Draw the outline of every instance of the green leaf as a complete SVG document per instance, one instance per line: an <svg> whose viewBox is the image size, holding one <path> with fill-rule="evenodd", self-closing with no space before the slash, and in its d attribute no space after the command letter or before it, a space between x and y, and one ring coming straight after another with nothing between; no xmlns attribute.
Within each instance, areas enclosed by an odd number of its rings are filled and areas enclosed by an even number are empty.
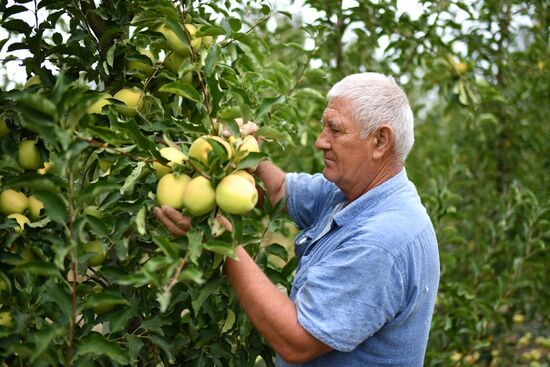
<svg viewBox="0 0 550 367"><path fill-rule="evenodd" d="M79 192L75 195L77 202L82 203L95 199L101 196L102 193L111 192L116 190L120 190L120 184L108 180L108 178L101 178L96 182L92 183L86 187L83 191Z"/></svg>
<svg viewBox="0 0 550 367"><path fill-rule="evenodd" d="M68 332L65 328L53 325L53 326L45 328L44 330L37 331L31 334L31 339L35 345L35 349L33 355L31 359L31 363L41 356L44 351L51 345L54 339L64 336Z"/></svg>
<svg viewBox="0 0 550 367"><path fill-rule="evenodd" d="M146 164L145 162L141 161L140 161L133 170L131 174L125 179L125 181L123 185L120 189L120 193L123 195L127 194L132 192L136 183L141 175Z"/></svg>
<svg viewBox="0 0 550 367"><path fill-rule="evenodd" d="M127 327L128 323L132 318L136 316L136 311L131 307L123 307L122 309L118 310L109 316L110 333L115 333L123 330Z"/></svg>
<svg viewBox="0 0 550 367"><path fill-rule="evenodd" d="M236 316L234 312L230 309L229 308L226 319L221 331L223 332L221 333L225 333L231 329L235 323L236 319Z"/></svg>
<svg viewBox="0 0 550 367"><path fill-rule="evenodd" d="M177 245L172 242L165 237L160 235L154 235L153 238L153 242L162 250L165 255L172 259L178 259L179 257L179 251Z"/></svg>
<svg viewBox="0 0 550 367"><path fill-rule="evenodd" d="M193 263L199 258L202 252L202 240L204 235L203 231L195 227L194 227L187 233L188 245L189 258Z"/></svg>
<svg viewBox="0 0 550 367"><path fill-rule="evenodd" d="M107 290L100 293L94 293L90 294L85 302L82 306L83 309L98 308L108 308L112 306L121 305L130 305L128 301L118 293L114 291Z"/></svg>
<svg viewBox="0 0 550 367"><path fill-rule="evenodd" d="M130 358L130 363L135 366L137 363L137 358L140 352L144 345L144 344L138 336L129 334L126 334L125 337L127 341L128 345L129 352L128 354Z"/></svg>
<svg viewBox="0 0 550 367"><path fill-rule="evenodd" d="M208 282L205 286L193 290L192 301L192 309L197 316L201 307L203 303L210 295L218 290L222 285L224 281L221 277Z"/></svg>
<svg viewBox="0 0 550 367"><path fill-rule="evenodd" d="M191 84L183 82L178 80L174 82L168 83L160 87L160 91L174 94L178 95L195 102L200 103L202 102L202 96Z"/></svg>
<svg viewBox="0 0 550 367"><path fill-rule="evenodd" d="M238 169L246 169L251 167L255 167L258 164L263 160L267 158L268 154L261 152L249 152L247 156L240 161L238 165Z"/></svg>
<svg viewBox="0 0 550 367"><path fill-rule="evenodd" d="M271 254L276 256L280 258L285 261L289 260L288 259L288 254L287 249L283 246L279 244L273 243L266 247L265 250L268 254Z"/></svg>
<svg viewBox="0 0 550 367"><path fill-rule="evenodd" d="M24 273L36 275L40 275L50 277L61 278L60 271L52 264L37 260L33 260L31 261L25 262L16 266L12 271L19 273Z"/></svg>
<svg viewBox="0 0 550 367"><path fill-rule="evenodd" d="M35 191L34 194L39 200L43 202L46 213L48 217L59 224L66 225L68 218L68 213L67 204L63 197L59 195L52 192L46 191Z"/></svg>
<svg viewBox="0 0 550 367"><path fill-rule="evenodd" d="M50 278L46 283L46 293L49 298L57 305L69 321L72 311L72 303L70 294L68 293L68 289L60 283Z"/></svg>
<svg viewBox="0 0 550 367"><path fill-rule="evenodd" d="M236 258L235 250L227 242L217 241L210 241L202 245L204 248L210 251L221 255L226 256L233 258Z"/></svg>
<svg viewBox="0 0 550 367"><path fill-rule="evenodd" d="M260 107L256 113L256 119L259 119L269 112L270 112L274 105L283 104L287 102L287 97L282 95L279 96L275 97L268 97L263 99L261 104Z"/></svg>
<svg viewBox="0 0 550 367"><path fill-rule="evenodd" d="M183 269L178 278L178 281L185 281L189 280L194 282L198 284L202 284L206 281L203 277L203 271L199 269L190 267L191 266L187 266L187 267Z"/></svg>
<svg viewBox="0 0 550 367"><path fill-rule="evenodd" d="M99 334L94 332L83 339L81 344L77 348L77 357L87 354L90 354L97 357L101 356L105 356L121 364L127 364L129 361L125 350L120 347L116 342L111 341Z"/></svg>
<svg viewBox="0 0 550 367"><path fill-rule="evenodd" d="M8 31L22 33L28 35L32 32L32 27L22 20L18 19L11 19L13 20L9 20L2 23L2 27Z"/></svg>

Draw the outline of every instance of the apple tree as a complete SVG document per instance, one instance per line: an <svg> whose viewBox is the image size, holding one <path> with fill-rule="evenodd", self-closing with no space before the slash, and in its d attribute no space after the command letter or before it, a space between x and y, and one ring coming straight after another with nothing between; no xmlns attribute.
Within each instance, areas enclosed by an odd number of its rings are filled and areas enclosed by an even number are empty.
<svg viewBox="0 0 550 367"><path fill-rule="evenodd" d="M28 75L24 86L5 85L0 92L0 357L7 365L136 365L253 366L260 360L273 366L273 354L242 312L222 273L224 258L234 256L235 245L242 243L272 280L285 292L289 285L295 264L285 249L270 233L289 231L281 216L281 203L271 203L266 199L254 208L263 184L246 172L268 156L271 147L286 148L296 132L301 106L310 104L309 114L322 105L323 97L297 84L306 77L308 51L295 49L299 61L288 65L269 58L272 46L254 32L272 18L290 16L272 9L268 2L196 2L159 0L97 1L2 1L2 29L9 35L0 45L7 56L3 64L18 64ZM159 204L170 204L193 218L193 227L186 237L174 239L151 212ZM255 141L240 135L239 121L255 121L263 138L261 151Z"/></svg>

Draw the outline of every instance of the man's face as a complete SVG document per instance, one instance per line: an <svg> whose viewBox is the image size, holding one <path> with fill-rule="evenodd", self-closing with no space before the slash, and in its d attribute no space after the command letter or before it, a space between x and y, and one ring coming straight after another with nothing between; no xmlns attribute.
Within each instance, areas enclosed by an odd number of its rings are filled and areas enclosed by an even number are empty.
<svg viewBox="0 0 550 367"><path fill-rule="evenodd" d="M369 170L372 171L371 149L369 148L370 136L363 140L360 137L360 127L352 120L351 109L351 101L341 98L332 98L329 102L324 112L322 120L324 125L321 133L317 139L315 144L316 148L323 151L325 167L323 173L326 179L333 182L345 193L356 189L357 185L362 186L369 177Z"/></svg>

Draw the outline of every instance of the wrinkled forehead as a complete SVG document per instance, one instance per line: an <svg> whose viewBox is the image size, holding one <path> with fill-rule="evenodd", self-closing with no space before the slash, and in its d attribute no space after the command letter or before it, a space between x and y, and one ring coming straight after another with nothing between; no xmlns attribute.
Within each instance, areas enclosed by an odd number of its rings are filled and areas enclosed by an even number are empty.
<svg viewBox="0 0 550 367"><path fill-rule="evenodd" d="M347 121L352 122L354 121L353 116L353 105L350 99L341 97L333 97L328 100L327 105L323 113L323 119L332 119L343 120Z"/></svg>

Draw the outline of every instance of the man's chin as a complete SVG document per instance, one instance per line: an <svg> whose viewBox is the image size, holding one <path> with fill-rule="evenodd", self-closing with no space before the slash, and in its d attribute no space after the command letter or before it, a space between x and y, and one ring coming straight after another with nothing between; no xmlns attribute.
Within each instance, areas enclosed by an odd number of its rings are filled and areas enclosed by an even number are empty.
<svg viewBox="0 0 550 367"><path fill-rule="evenodd" d="M322 172L324 177L329 181L334 182L334 177L333 173L329 168L325 167Z"/></svg>

